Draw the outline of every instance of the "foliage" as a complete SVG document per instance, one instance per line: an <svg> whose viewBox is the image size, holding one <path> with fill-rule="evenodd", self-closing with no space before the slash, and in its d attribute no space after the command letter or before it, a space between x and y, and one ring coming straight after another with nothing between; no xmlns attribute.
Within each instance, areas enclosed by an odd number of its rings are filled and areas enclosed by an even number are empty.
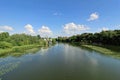
<svg viewBox="0 0 120 80"><path fill-rule="evenodd" d="M17 34L9 35L9 33L7 32L2 32L4 33L0 33L0 55L5 55L6 53L17 52L23 52L28 49L31 49L37 47L48 46L49 44L47 43L51 40L47 39L49 40L45 40L45 39L40 37L40 35L34 36L29 35L25 34ZM55 43L56 42L54 38L52 41L52 43Z"/></svg>
<svg viewBox="0 0 120 80"><path fill-rule="evenodd" d="M0 48L4 49L7 48L11 48L12 46L12 44L4 41L3 41L1 42L0 43Z"/></svg>
<svg viewBox="0 0 120 80"><path fill-rule="evenodd" d="M10 48L12 46L21 46L26 45L37 44L40 45L38 44L44 45L41 43L44 43L43 39L41 39L40 35L34 36L23 34L14 34L10 36L8 32L2 32L4 33L0 33L0 48Z"/></svg>
<svg viewBox="0 0 120 80"><path fill-rule="evenodd" d="M4 41L5 40L9 37L9 33L7 32L2 32L4 33L0 33L0 41Z"/></svg>
<svg viewBox="0 0 120 80"><path fill-rule="evenodd" d="M39 47L39 45L25 45L23 46L15 46L10 49L11 48L5 49L0 49L0 56L5 55L8 53L17 52L23 52L27 50L27 49L31 49L37 47Z"/></svg>
<svg viewBox="0 0 120 80"><path fill-rule="evenodd" d="M84 33L80 35L76 35L69 37L58 37L57 41L62 42L68 42L72 43L73 42L77 42L83 44L92 44L107 45L115 45L119 46L120 44L120 30L112 30L114 31L110 30L108 31L103 31L99 33L93 33L95 34L91 33Z"/></svg>
<svg viewBox="0 0 120 80"><path fill-rule="evenodd" d="M54 39L56 38L52 39L52 43L55 44L56 43L56 39Z"/></svg>
<svg viewBox="0 0 120 80"><path fill-rule="evenodd" d="M24 34L15 34L11 36L10 37L10 42L13 43L14 47L15 46L27 45L32 44L39 43L39 38L37 36L33 36Z"/></svg>

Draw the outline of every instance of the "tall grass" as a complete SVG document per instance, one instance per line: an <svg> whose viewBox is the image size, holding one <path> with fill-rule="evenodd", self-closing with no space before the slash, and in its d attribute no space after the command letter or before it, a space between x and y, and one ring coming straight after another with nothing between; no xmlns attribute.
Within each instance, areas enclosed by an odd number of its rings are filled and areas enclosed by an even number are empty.
<svg viewBox="0 0 120 80"><path fill-rule="evenodd" d="M120 51L117 51L113 50L112 51L111 47L107 48L109 47L104 47L92 45L82 45L80 46L84 47L95 50L96 51L107 55L111 55L115 57L120 57ZM117 48L120 48L118 47L112 46L115 48L116 48L116 50L117 50Z"/></svg>
<svg viewBox="0 0 120 80"><path fill-rule="evenodd" d="M4 49L0 49L0 56L12 53L13 52L23 52L28 49L31 49L37 47L41 47L38 45L26 45L22 46L17 46L10 48Z"/></svg>
<svg viewBox="0 0 120 80"><path fill-rule="evenodd" d="M40 48L31 48L33 49L28 49L23 52L15 52L11 54L8 54L15 57L19 57L26 54L31 53L33 54L40 50ZM6 56L7 56L7 55L6 54ZM3 56L2 55L2 57L3 57Z"/></svg>

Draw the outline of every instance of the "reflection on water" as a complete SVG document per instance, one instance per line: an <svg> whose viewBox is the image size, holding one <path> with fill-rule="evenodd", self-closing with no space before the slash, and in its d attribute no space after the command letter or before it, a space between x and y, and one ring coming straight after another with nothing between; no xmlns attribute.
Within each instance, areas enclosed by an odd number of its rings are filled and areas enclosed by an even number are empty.
<svg viewBox="0 0 120 80"><path fill-rule="evenodd" d="M12 71L16 68L19 67L20 63L26 61L32 61L32 58L30 58L30 55L29 56L24 54L36 54L34 53L39 52L43 52L40 54L44 55L42 54L49 48L45 47L47 48L41 48L41 51L40 48L35 48L27 50L26 51L21 53L17 52L18 53L13 53L2 56L1 55L0 61L0 80L2 79L1 76L5 75L6 74L11 71ZM16 58L13 58L15 57L18 57L17 61ZM19 57L20 57L22 56L24 57L20 58ZM26 55L24 56L22 55ZM10 56L14 56L12 57Z"/></svg>
<svg viewBox="0 0 120 80"><path fill-rule="evenodd" d="M3 59L5 58L0 58L0 79L2 80L2 78L1 77L11 71L12 71L19 66L21 62L19 60L15 61L13 61L13 59L9 57L10 58Z"/></svg>
<svg viewBox="0 0 120 80"><path fill-rule="evenodd" d="M47 53L48 49L49 48L44 48L46 47L42 48L41 49L39 52L36 53L40 53L41 56L43 56Z"/></svg>
<svg viewBox="0 0 120 80"><path fill-rule="evenodd" d="M21 62L13 62L15 63L11 63L5 64L1 66L0 67L0 76L1 76L11 71L17 67L20 63Z"/></svg>
<svg viewBox="0 0 120 80"><path fill-rule="evenodd" d="M83 47L79 45L72 43L73 44L69 44L73 46L80 47L81 49L85 49L92 53L95 52L95 53L99 53L100 55L109 56L116 59L116 58L119 59L120 59L120 52L118 51L116 51L112 54L105 54L94 50L86 47Z"/></svg>
<svg viewBox="0 0 120 80"><path fill-rule="evenodd" d="M42 48L38 50L38 51L34 53L30 52L24 55L18 57L10 56L9 56L5 58L0 58L0 71L1 76L0 77L4 80L120 80L120 75L119 77L120 71L120 61L119 59L115 59L111 57L103 55L100 54L94 51L85 49L67 44L56 44L55 46L48 48ZM7 75L6 73L7 71Z"/></svg>
<svg viewBox="0 0 120 80"><path fill-rule="evenodd" d="M88 58L90 63L96 65L97 65L97 59L89 55L92 55L88 53L90 52L88 51L86 51L80 48L75 47L71 46L73 47L69 46L71 45L65 44L64 50L65 52L64 51L65 55L64 53L65 59L66 61L70 61L72 63L73 61L73 64L76 60L76 56L78 56L80 60L84 60L84 57L87 56L87 58ZM79 55L78 53L79 51Z"/></svg>
<svg viewBox="0 0 120 80"><path fill-rule="evenodd" d="M87 68L89 65L89 70L91 70L91 74L90 72L91 76L93 73L94 75L98 73L96 73L98 69L98 62L97 58L93 57L95 55L93 54L89 54L91 53L88 51L86 51L80 48L75 47L71 46L73 47L69 46L71 45L65 44L64 50L65 52L64 51L65 54L64 55L66 64L70 64L68 66L72 67L69 69L74 69L72 68L76 67L76 64L81 68L85 69L87 65ZM80 65L77 64L80 63ZM94 55L92 56L90 55Z"/></svg>

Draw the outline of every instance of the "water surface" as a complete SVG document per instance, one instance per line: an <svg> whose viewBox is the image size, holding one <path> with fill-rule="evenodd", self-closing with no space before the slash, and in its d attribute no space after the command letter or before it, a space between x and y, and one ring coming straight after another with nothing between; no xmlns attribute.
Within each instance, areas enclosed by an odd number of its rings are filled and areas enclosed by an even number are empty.
<svg viewBox="0 0 120 80"><path fill-rule="evenodd" d="M120 59L116 59L106 55L103 55L97 52L85 49L78 47L72 46L68 44L56 44L56 45L46 49L41 49L37 52L33 54L33 53L24 54L24 55L17 57L9 56L1 58L0 59L0 70L5 73L0 75L0 78L3 80L120 80Z"/></svg>

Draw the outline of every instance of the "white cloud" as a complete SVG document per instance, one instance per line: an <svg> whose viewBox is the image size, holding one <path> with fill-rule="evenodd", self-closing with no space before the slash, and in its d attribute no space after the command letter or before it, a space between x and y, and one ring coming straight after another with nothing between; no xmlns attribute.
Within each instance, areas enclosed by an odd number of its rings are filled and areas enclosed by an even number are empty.
<svg viewBox="0 0 120 80"><path fill-rule="evenodd" d="M48 28L50 27L44 26L43 26L38 30L41 36L44 37L48 37L52 35L52 31Z"/></svg>
<svg viewBox="0 0 120 80"><path fill-rule="evenodd" d="M0 32L1 30L4 31L13 31L13 28L9 26L0 26Z"/></svg>
<svg viewBox="0 0 120 80"><path fill-rule="evenodd" d="M103 26L102 31L106 31L110 29L106 27L104 27Z"/></svg>
<svg viewBox="0 0 120 80"><path fill-rule="evenodd" d="M105 27L99 27L101 28L97 28L99 29L94 32L97 32L106 31L111 30L109 28Z"/></svg>
<svg viewBox="0 0 120 80"><path fill-rule="evenodd" d="M92 13L89 18L88 21L90 21L97 20L99 17L98 13L94 12L96 13Z"/></svg>
<svg viewBox="0 0 120 80"><path fill-rule="evenodd" d="M65 33L69 34L74 33L77 29L77 25L73 23L69 23L64 25L64 29Z"/></svg>
<svg viewBox="0 0 120 80"><path fill-rule="evenodd" d="M28 31L25 33L30 34L35 34L34 30L33 29L32 25L28 24L24 26L26 27L24 28Z"/></svg>
<svg viewBox="0 0 120 80"><path fill-rule="evenodd" d="M65 33L70 34L74 34L84 30L88 30L90 28L88 27L87 26L78 24L78 25L72 22L72 23L65 24L63 28Z"/></svg>
<svg viewBox="0 0 120 80"><path fill-rule="evenodd" d="M0 31L0 33L1 33L5 31Z"/></svg>

